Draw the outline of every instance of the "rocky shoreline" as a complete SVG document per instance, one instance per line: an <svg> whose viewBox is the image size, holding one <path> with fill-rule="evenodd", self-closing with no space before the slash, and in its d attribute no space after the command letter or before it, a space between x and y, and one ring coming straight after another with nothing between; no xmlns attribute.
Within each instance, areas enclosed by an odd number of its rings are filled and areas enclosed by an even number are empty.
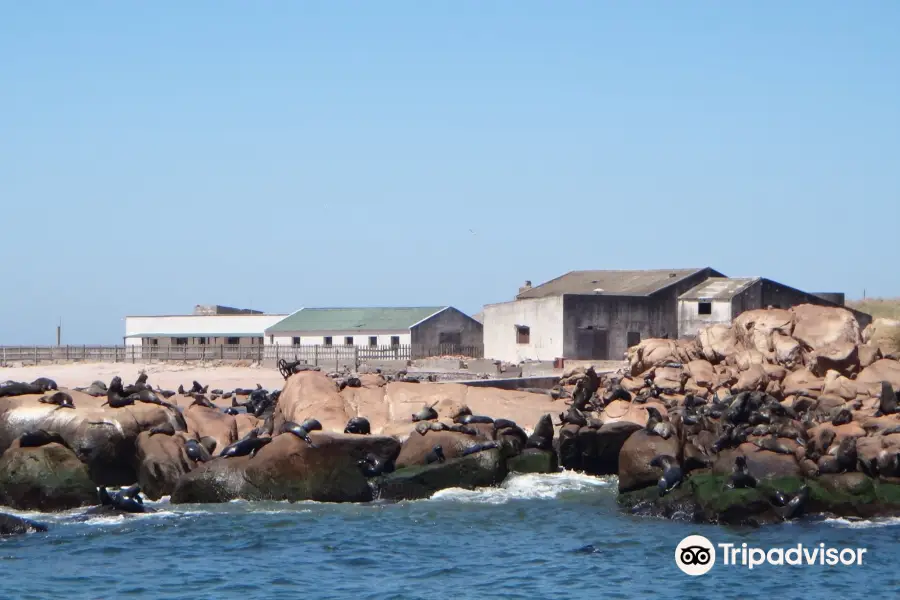
<svg viewBox="0 0 900 600"><path fill-rule="evenodd" d="M566 469L593 475L617 475L621 508L634 514L723 524L760 525L817 513L865 518L900 515L900 419L894 389L900 389L900 363L891 347L880 343L870 329L886 327L878 321L861 333L850 311L805 306L743 313L731 326L712 326L693 340L646 340L630 350L628 370L604 377L584 368L566 374L551 396L495 390L473 392L460 385L388 380L380 374L328 374L298 365L282 365L284 389L210 390L196 382L175 392L152 387L145 374L126 387L118 377L80 389L59 389L50 379L0 383L0 504L20 510L57 511L89 506L94 511L129 513L150 511L142 502L169 496L173 504L254 500L343 502L396 501L426 498L442 489L498 486L510 473L551 473ZM40 530L41 525L0 514L0 535ZM533 421L522 426L503 416L524 414ZM465 394L498 394L490 401Z"/></svg>

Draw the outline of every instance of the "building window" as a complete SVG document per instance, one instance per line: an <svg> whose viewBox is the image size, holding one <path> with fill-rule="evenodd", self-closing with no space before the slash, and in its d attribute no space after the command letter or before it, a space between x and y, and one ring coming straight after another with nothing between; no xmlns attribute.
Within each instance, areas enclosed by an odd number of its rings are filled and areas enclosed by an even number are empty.
<svg viewBox="0 0 900 600"><path fill-rule="evenodd" d="M378 343L377 336L370 336L369 339L369 346L372 347L377 347Z"/></svg>
<svg viewBox="0 0 900 600"><path fill-rule="evenodd" d="M640 343L641 339L641 334L638 332L627 332L627 347L630 348L636 346Z"/></svg>
<svg viewBox="0 0 900 600"><path fill-rule="evenodd" d="M712 302L698 302L698 315L712 315Z"/></svg>
<svg viewBox="0 0 900 600"><path fill-rule="evenodd" d="M274 335L270 335L269 338L269 342L270 344L274 344Z"/></svg>
<svg viewBox="0 0 900 600"><path fill-rule="evenodd" d="M345 336L344 339L344 345L347 346L352 346L353 344L353 336Z"/></svg>
<svg viewBox="0 0 900 600"><path fill-rule="evenodd" d="M396 347L400 346L400 337L398 336L391 336L390 341L392 347Z"/></svg>
<svg viewBox="0 0 900 600"><path fill-rule="evenodd" d="M158 344L158 339L156 338L144 338L144 343L147 345L153 346L157 346Z"/></svg>
<svg viewBox="0 0 900 600"><path fill-rule="evenodd" d="M439 332L439 345L454 345L458 346L461 345L461 332Z"/></svg>
<svg viewBox="0 0 900 600"><path fill-rule="evenodd" d="M530 344L530 327L521 325L516 325L516 340L517 344Z"/></svg>
<svg viewBox="0 0 900 600"><path fill-rule="evenodd" d="M240 343L240 338L238 337L229 337L225 340L226 345L239 345Z"/></svg>
<svg viewBox="0 0 900 600"><path fill-rule="evenodd" d="M292 337L292 345L297 346L301 345L301 337L295 336L296 337Z"/></svg>
<svg viewBox="0 0 900 600"><path fill-rule="evenodd" d="M328 347L332 346L332 337L330 336L326 336L323 338L323 342L324 346L328 346Z"/></svg>
<svg viewBox="0 0 900 600"><path fill-rule="evenodd" d="M178 338L174 338L174 344L177 345L187 345L188 343L188 338L184 337L176 337Z"/></svg>
<svg viewBox="0 0 900 600"><path fill-rule="evenodd" d="M259 345L263 345L264 341L264 337L256 337L258 338L253 338L255 339L257 344Z"/></svg>

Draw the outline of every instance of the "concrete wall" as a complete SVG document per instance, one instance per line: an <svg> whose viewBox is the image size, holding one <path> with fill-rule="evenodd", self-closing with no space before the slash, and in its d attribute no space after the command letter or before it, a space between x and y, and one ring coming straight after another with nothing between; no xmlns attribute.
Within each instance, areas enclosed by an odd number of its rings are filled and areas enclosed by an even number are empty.
<svg viewBox="0 0 900 600"><path fill-rule="evenodd" d="M488 305L484 306L484 323L483 327L484 353L486 358L516 363L525 360L552 360L563 356L563 296L552 296L544 298L528 299ZM517 344L516 324L530 327L530 338L528 344Z"/></svg>
<svg viewBox="0 0 900 600"><path fill-rule="evenodd" d="M701 329L714 324L730 324L732 320L732 304L730 300L711 301L711 315L699 315L699 300L678 300L678 338L695 337Z"/></svg>
<svg viewBox="0 0 900 600"><path fill-rule="evenodd" d="M415 325L410 328L411 342L414 346L422 348L438 348L441 344L442 334L459 334L459 345L465 348L480 348L483 344L483 325L467 315L452 307L448 307Z"/></svg>
<svg viewBox="0 0 900 600"><path fill-rule="evenodd" d="M761 309L769 306L787 308L801 304L809 304L827 306L837 306L848 309L815 295L801 291L764 278L761 282L762 289L761 298ZM872 317L868 314L852 310L862 329L872 322Z"/></svg>
<svg viewBox="0 0 900 600"><path fill-rule="evenodd" d="M677 331L666 329L665 318L666 312L659 301L650 297L566 295L564 299L564 357L568 359L587 360L622 360L628 347L627 340L629 332L638 333L641 339L660 336L667 332L673 338ZM590 346L589 341L593 335L595 340L603 335L595 332L605 332L606 347Z"/></svg>
<svg viewBox="0 0 900 600"><path fill-rule="evenodd" d="M142 338L156 338L161 345L163 341L163 336L176 337L202 337L217 338L227 336L235 336L255 338L264 336L264 330L285 318L286 315L211 315L205 316L179 315L177 316L130 316L125 318L125 327L126 345L142 345Z"/></svg>
<svg viewBox="0 0 900 600"><path fill-rule="evenodd" d="M373 336L377 338L377 346L390 346L392 337L399 337L399 345L410 345L412 335L408 332L403 333L397 332L358 332L338 331L325 334L289 336L268 336L265 344L284 345L288 346L293 345L293 337L300 337L300 346L325 346L324 337L332 336L332 346L345 346L345 337L353 336L353 346L364 347L369 347L369 338Z"/></svg>
<svg viewBox="0 0 900 600"><path fill-rule="evenodd" d="M245 346L258 345L263 343L263 336L237 336L237 344L229 344L229 340L232 340L234 336L226 337L207 336L203 337L191 336L179 336L187 338L187 344L182 344L192 347L207 345L207 346L232 345ZM174 346L178 346L176 337L160 337L149 336L138 338L127 338L125 346L154 346L159 347Z"/></svg>

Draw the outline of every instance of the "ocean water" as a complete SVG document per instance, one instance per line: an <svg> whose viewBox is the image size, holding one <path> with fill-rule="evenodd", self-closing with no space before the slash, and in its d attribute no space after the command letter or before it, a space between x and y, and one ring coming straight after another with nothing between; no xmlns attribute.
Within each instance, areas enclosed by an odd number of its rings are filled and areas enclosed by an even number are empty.
<svg viewBox="0 0 900 600"><path fill-rule="evenodd" d="M51 531L0 540L0 598L154 598L266 599L271 598L437 599L498 598L745 598L900 598L900 519L878 521L812 520L752 529L701 526L633 516L621 511L615 503L615 479L565 474L512 476L501 488L475 491L445 490L426 500L389 504L250 503L241 501L218 505L171 505L165 500L150 504L161 512L146 515L85 518L83 510L54 514L11 512L47 523ZM769 548L818 545L867 548L862 566L761 566L751 569L716 564L707 574L691 577L675 565L675 548L682 538L694 534L703 535L713 542Z"/></svg>

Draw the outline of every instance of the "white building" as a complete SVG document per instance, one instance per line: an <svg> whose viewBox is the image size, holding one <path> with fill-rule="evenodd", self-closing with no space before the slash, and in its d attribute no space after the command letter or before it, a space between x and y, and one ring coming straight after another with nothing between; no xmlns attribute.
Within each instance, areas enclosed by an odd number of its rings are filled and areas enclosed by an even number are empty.
<svg viewBox="0 0 900 600"><path fill-rule="evenodd" d="M219 306L204 306L198 305L193 314L183 315L125 316L125 346L226 346L230 345L239 346L264 345L265 329L286 318L286 314L267 314L256 311Z"/></svg>
<svg viewBox="0 0 900 600"><path fill-rule="evenodd" d="M267 344L298 346L315 346L332 347L336 346L376 348L380 347L419 346L430 349L445 346L481 348L482 342L482 325L453 307L444 306L426 307L353 307L331 308L303 308L267 328L265 332Z"/></svg>

